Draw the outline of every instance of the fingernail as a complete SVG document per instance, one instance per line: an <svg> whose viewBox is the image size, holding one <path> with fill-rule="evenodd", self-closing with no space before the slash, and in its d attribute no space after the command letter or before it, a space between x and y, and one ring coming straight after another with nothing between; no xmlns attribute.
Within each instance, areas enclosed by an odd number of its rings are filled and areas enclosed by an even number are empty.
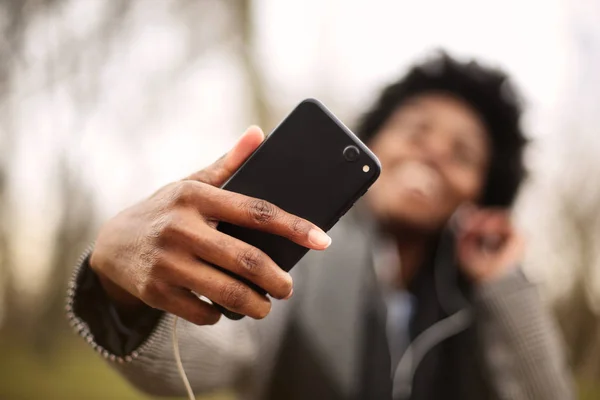
<svg viewBox="0 0 600 400"><path fill-rule="evenodd" d="M292 287L292 290L290 292L283 300L287 300L291 298L293 294L294 291Z"/></svg>
<svg viewBox="0 0 600 400"><path fill-rule="evenodd" d="M263 137L264 139L264 135L265 135L261 128L257 125L252 125L250 126L249 126L242 136L246 135L247 134L252 131L259 131Z"/></svg>
<svg viewBox="0 0 600 400"><path fill-rule="evenodd" d="M309 241L314 245L318 247L325 248L329 247L332 241L330 237L326 233L321 230L317 228L312 228L309 232L308 237Z"/></svg>

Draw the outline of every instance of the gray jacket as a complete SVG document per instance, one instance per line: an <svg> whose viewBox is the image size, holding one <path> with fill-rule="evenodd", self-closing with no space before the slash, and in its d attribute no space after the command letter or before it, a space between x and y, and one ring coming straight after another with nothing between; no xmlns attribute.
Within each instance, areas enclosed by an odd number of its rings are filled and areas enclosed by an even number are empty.
<svg viewBox="0 0 600 400"><path fill-rule="evenodd" d="M372 398L376 395L362 395L361 382L365 370L364 351L366 336L363 326L366 300L373 297L374 276L370 261L372 232L355 225L346 218L331 231L333 245L325 252L310 252L293 271L295 289L293 298L288 301L274 301L271 314L262 321L248 319L233 322L224 318L214 326L196 326L180 319L178 326L179 344L185 369L196 394L233 387L243 399L291 398L274 386L294 388L294 398L333 399ZM572 385L555 326L541 302L535 287L519 273L476 287L472 303L472 313L475 317L478 339L477 350L481 355L481 368L495 399L505 400L546 399L566 400L574 398ZM140 347L124 357L118 357L96 344L93 329L72 309L79 296L75 278L70 289L67 309L72 326L132 384L149 394L169 396L184 395L185 390L174 361L171 340L173 315L163 315L150 335ZM475 393L473 398L485 398L490 396Z"/></svg>

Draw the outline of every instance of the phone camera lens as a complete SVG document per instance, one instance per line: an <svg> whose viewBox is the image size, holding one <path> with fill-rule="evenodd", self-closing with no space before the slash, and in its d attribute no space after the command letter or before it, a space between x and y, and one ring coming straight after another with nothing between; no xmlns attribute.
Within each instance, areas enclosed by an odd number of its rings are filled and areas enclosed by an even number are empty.
<svg viewBox="0 0 600 400"><path fill-rule="evenodd" d="M351 145L346 147L343 151L344 158L349 162L352 162L357 161L360 155L360 150L355 146Z"/></svg>

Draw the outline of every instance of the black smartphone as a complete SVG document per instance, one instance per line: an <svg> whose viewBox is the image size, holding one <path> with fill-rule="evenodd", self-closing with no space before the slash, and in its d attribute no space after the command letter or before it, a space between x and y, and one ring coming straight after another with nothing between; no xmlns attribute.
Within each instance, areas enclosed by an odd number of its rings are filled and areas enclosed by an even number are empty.
<svg viewBox="0 0 600 400"><path fill-rule="evenodd" d="M379 176L381 167L378 159L358 138L321 103L313 98L303 101L285 118L227 182L223 185L224 189L267 201L290 213L308 220L327 232L336 223L369 188ZM221 222L218 226L218 230L252 245L267 254L281 268L288 272L309 250L280 236ZM243 316L216 305L227 318L240 320ZM264 290L226 270L225 272L234 276L262 294Z"/></svg>

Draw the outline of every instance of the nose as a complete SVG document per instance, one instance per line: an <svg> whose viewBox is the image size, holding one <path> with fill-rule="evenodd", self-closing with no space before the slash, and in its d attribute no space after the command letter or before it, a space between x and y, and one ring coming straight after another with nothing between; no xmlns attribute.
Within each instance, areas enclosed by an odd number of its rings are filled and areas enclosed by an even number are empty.
<svg viewBox="0 0 600 400"><path fill-rule="evenodd" d="M451 145L444 135L439 132L434 131L429 134L423 144L422 149L425 157L431 162L441 165L446 162L449 158L451 149Z"/></svg>

